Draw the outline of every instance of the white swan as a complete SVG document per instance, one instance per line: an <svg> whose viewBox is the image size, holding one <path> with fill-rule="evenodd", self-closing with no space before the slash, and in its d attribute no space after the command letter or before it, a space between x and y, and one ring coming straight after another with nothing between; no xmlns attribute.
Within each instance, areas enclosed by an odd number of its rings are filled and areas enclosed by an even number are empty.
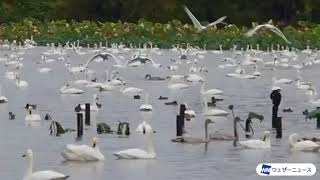
<svg viewBox="0 0 320 180"><path fill-rule="evenodd" d="M97 139L95 136L93 139L93 146L91 147L87 145L78 145L68 144L64 150L61 154L65 160L70 161L101 161L105 160L105 159L104 155L100 152L99 146L97 144Z"/></svg>
<svg viewBox="0 0 320 180"><path fill-rule="evenodd" d="M43 68L39 68L38 71L41 73L48 73L52 71L52 69L44 67Z"/></svg>
<svg viewBox="0 0 320 180"><path fill-rule="evenodd" d="M267 149L271 148L270 139L270 133L269 131L265 131L264 134L264 136L263 140L257 139L253 139L244 141L240 141L238 142L242 148L251 149Z"/></svg>
<svg viewBox="0 0 320 180"><path fill-rule="evenodd" d="M16 80L15 83L17 87L24 88L28 87L28 82L26 81L20 80L20 77L18 76L16 76Z"/></svg>
<svg viewBox="0 0 320 180"><path fill-rule="evenodd" d="M173 82L171 79L168 84L168 88L171 90L177 90L186 89L190 87L190 85L182 83L173 83Z"/></svg>
<svg viewBox="0 0 320 180"><path fill-rule="evenodd" d="M173 142L182 143L198 144L201 143L207 143L211 140L210 139L208 132L208 125L211 123L215 123L215 122L209 119L206 119L205 122L205 135L204 139L202 138L198 138L187 136L184 134L183 133L182 137L178 137L174 139L172 139Z"/></svg>
<svg viewBox="0 0 320 180"><path fill-rule="evenodd" d="M70 84L66 84L66 85L61 87L60 89L60 93L63 94L80 94L84 93L84 91L80 89L76 88L74 88L70 87Z"/></svg>
<svg viewBox="0 0 320 180"><path fill-rule="evenodd" d="M274 84L290 84L294 81L293 80L285 78L277 79L275 78L277 77L273 77L272 80Z"/></svg>
<svg viewBox="0 0 320 180"><path fill-rule="evenodd" d="M200 93L207 96L220 95L224 93L222 90L217 89L213 89L205 90L205 84L204 82L201 86Z"/></svg>
<svg viewBox="0 0 320 180"><path fill-rule="evenodd" d="M2 86L0 86L0 103L7 103L8 101L8 99L4 96L2 96Z"/></svg>
<svg viewBox="0 0 320 180"><path fill-rule="evenodd" d="M238 143L241 147L241 148L250 149L269 149L271 148L270 137L270 133L269 131L265 131L263 140L258 139L254 139L243 141L239 141L238 131L237 128L237 124L241 121L239 117L235 117L234 120L234 125L233 123L234 131L234 146L237 146Z"/></svg>
<svg viewBox="0 0 320 180"><path fill-rule="evenodd" d="M185 77L185 79L189 82L204 82L204 78L199 75L195 74L187 74Z"/></svg>
<svg viewBox="0 0 320 180"><path fill-rule="evenodd" d="M130 87L124 88L124 87L119 90L125 95L132 95L141 94L143 91L143 89L138 88L134 87Z"/></svg>
<svg viewBox="0 0 320 180"><path fill-rule="evenodd" d="M147 93L145 96L145 103L140 106L139 110L142 111L152 111L153 110L152 105L149 104L149 96Z"/></svg>
<svg viewBox="0 0 320 180"><path fill-rule="evenodd" d="M26 121L40 121L41 120L41 116L37 114L33 114L32 111L32 107L29 107L28 111L27 109L28 113L25 118Z"/></svg>
<svg viewBox="0 0 320 180"><path fill-rule="evenodd" d="M97 101L98 99L97 94L94 94L93 97L92 103L90 105L90 111L97 112L99 111L99 109L97 105ZM85 108L85 104L81 104L80 106L81 110L83 110L84 112Z"/></svg>
<svg viewBox="0 0 320 180"><path fill-rule="evenodd" d="M183 6L184 10L192 21L194 25L194 27L198 30L196 31L200 32L208 28L208 27L215 26L220 23L222 23L225 18L226 20L226 16L224 16L211 23L206 26L201 25L199 21L196 18L186 6Z"/></svg>
<svg viewBox="0 0 320 180"><path fill-rule="evenodd" d="M5 72L5 77L10 80L12 80L16 79L17 72L15 71L9 71Z"/></svg>
<svg viewBox="0 0 320 180"><path fill-rule="evenodd" d="M147 132L146 127L147 126L142 126L142 133L146 135L147 152L146 150L138 149L129 149L117 152L118 153L114 153L115 156L120 159L152 159L156 158L156 154L154 149L153 140L153 136L152 138L153 131L151 132Z"/></svg>
<svg viewBox="0 0 320 180"><path fill-rule="evenodd" d="M314 152L319 152L320 146L320 145L317 144L309 140L305 140L304 142L303 140L297 141L299 140L298 135L299 134L295 133L289 136L289 146L292 151L297 151Z"/></svg>
<svg viewBox="0 0 320 180"><path fill-rule="evenodd" d="M256 76L261 76L261 74L258 70L258 66L256 64L255 67L255 72L251 75Z"/></svg>
<svg viewBox="0 0 320 180"><path fill-rule="evenodd" d="M41 171L33 172L33 153L31 149L27 149L25 154L22 156L27 158L28 164L23 180L64 180L68 178L69 178L69 176L53 171L49 170L45 171Z"/></svg>
<svg viewBox="0 0 320 180"><path fill-rule="evenodd" d="M137 132L143 133L144 130L145 132L146 133L153 133L154 131L150 124L145 121L143 121L143 122L139 124L135 130Z"/></svg>
<svg viewBox="0 0 320 180"><path fill-rule="evenodd" d="M270 30L279 36L289 44L291 44L291 43L279 29L269 23L265 24L264 24L256 26L254 29L250 30L246 33L245 32L245 36L250 37L258 31L259 29L264 28L270 29Z"/></svg>
<svg viewBox="0 0 320 180"><path fill-rule="evenodd" d="M204 108L203 115L206 116L224 116L224 117L230 114L228 113L230 112L227 112L221 109L216 108L212 108L208 109L207 100L204 96Z"/></svg>

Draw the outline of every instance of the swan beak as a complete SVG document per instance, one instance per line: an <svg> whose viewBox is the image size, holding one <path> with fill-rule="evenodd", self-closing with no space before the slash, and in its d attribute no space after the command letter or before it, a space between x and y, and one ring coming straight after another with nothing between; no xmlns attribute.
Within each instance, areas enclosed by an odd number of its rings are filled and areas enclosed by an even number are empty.
<svg viewBox="0 0 320 180"><path fill-rule="evenodd" d="M25 153L24 155L23 153L22 157L26 157Z"/></svg>

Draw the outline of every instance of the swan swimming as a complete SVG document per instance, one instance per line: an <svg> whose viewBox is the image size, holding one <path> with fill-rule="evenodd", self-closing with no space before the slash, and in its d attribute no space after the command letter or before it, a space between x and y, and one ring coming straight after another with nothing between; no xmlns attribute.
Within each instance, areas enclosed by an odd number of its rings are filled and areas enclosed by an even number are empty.
<svg viewBox="0 0 320 180"><path fill-rule="evenodd" d="M33 114L32 112L32 108L30 105L27 110L28 110L28 113L25 118L26 121L40 121L41 120L41 116L37 114Z"/></svg>
<svg viewBox="0 0 320 180"><path fill-rule="evenodd" d="M156 154L154 149L153 140L152 134L155 132L151 131L153 132L147 132L146 128L148 128L144 125L142 125L141 128L142 128L142 132L146 137L147 150L137 149L129 149L117 152L113 154L119 159L152 159L156 158ZM151 126L150 127L151 129Z"/></svg>
<svg viewBox="0 0 320 180"><path fill-rule="evenodd" d="M99 146L97 144L97 139L95 136L93 139L93 146L91 147L87 145L78 145L68 144L64 150L61 154L64 159L68 161L101 161L105 160L105 159L104 155L100 152Z"/></svg>
<svg viewBox="0 0 320 180"><path fill-rule="evenodd" d="M8 101L8 99L4 96L2 96L2 87L0 84L0 103L7 103Z"/></svg>
<svg viewBox="0 0 320 180"><path fill-rule="evenodd" d="M222 90L217 89L213 89L205 90L205 84L204 82L201 86L200 93L206 96L221 95L224 93Z"/></svg>
<svg viewBox="0 0 320 180"><path fill-rule="evenodd" d="M27 81L20 80L20 77L18 76L16 76L16 80L15 83L17 87L24 88L28 87L29 85Z"/></svg>
<svg viewBox="0 0 320 180"><path fill-rule="evenodd" d="M208 125L215 122L210 119L206 119L204 124L205 126L204 125L205 131L205 135L204 139L200 138L196 138L187 136L184 134L183 133L182 137L178 137L174 139L172 139L172 142L181 143L189 143L193 144L204 143L208 143L210 140L208 132Z"/></svg>
<svg viewBox="0 0 320 180"><path fill-rule="evenodd" d="M235 139L234 141L234 145L235 147L238 143L242 148L249 149L269 149L271 148L270 137L270 131L266 131L264 132L264 136L263 140L257 139L252 139L244 141L239 141L239 138L237 128L237 123L240 122L240 118L239 117L235 117L234 120L234 135Z"/></svg>
<svg viewBox="0 0 320 180"><path fill-rule="evenodd" d="M25 153L22 157L26 157L27 159L28 164L23 180L64 180L68 178L69 178L69 176L53 171L49 170L45 171L41 171L33 172L33 153L31 149L27 149Z"/></svg>
<svg viewBox="0 0 320 180"><path fill-rule="evenodd" d="M145 96L145 103L140 106L139 110L142 111L152 111L153 110L152 105L149 104L149 96L147 93Z"/></svg>
<svg viewBox="0 0 320 180"><path fill-rule="evenodd" d="M203 99L204 97L204 108L203 115L206 116L222 116L224 117L229 115L229 112L227 112L221 109L215 108L210 108L209 110L207 100L204 96Z"/></svg>
<svg viewBox="0 0 320 180"><path fill-rule="evenodd" d="M317 144L309 140L305 140L297 141L299 140L298 135L299 134L295 133L289 136L289 146L292 151L296 151L313 152L319 152L320 146L320 145Z"/></svg>
<svg viewBox="0 0 320 180"><path fill-rule="evenodd" d="M84 93L84 91L80 89L76 88L74 88L70 87L70 84L66 84L66 85L61 87L60 89L60 93L63 94L80 94Z"/></svg>

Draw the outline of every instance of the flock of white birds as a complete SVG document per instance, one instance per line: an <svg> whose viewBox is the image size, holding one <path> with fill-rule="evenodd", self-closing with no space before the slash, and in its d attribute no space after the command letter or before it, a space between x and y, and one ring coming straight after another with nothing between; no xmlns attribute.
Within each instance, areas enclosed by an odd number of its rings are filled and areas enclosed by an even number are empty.
<svg viewBox="0 0 320 180"><path fill-rule="evenodd" d="M149 74L145 79L147 81L168 81L168 90L177 91L200 85L200 93L203 97L204 101L204 108L203 115L206 119L205 124L206 131L204 139L189 137L186 132L182 137L177 137L183 139L182 143L206 143L216 138L211 134L207 134L208 124L215 122L211 119L218 116L228 116L229 112L214 106L212 108L207 100L214 96L218 100L225 92L220 89L206 89L206 73L211 70L199 65L207 54L222 54L223 50L214 51L188 46L184 48L176 46L168 51L177 53L177 59L171 59L171 64L165 67L147 55L152 53L158 56L165 56L165 51L155 47L148 48L146 43L143 48L137 49L131 48L127 48L123 45L114 44L110 47L97 47L93 49L86 49L74 43L70 45L68 43L64 46L60 46L48 45L47 50L40 55L42 57L40 61L35 62L38 66L39 73L53 73L55 70L50 68L50 63L54 62L65 63L66 70L76 77L80 74L85 74L85 79L73 78L77 80L70 81L58 90L62 94L75 94L81 97L81 94L86 93L85 89L90 88L97 89L101 91L118 91L129 97L145 94L145 103L141 105L139 111L152 111L154 107L148 102L149 94L139 87L128 86L129 82L126 81L116 69L143 67L150 64L152 68L162 68L169 72L167 77L156 77ZM258 46L255 50L248 46L247 50L240 50L234 49L230 50L232 56L222 59L217 68L224 69L234 69L234 73L225 73L226 77L249 81L253 79L259 78L264 75L258 71L258 67L273 71L277 71L281 68L292 68L297 70L296 79L292 79L272 77L273 85L270 89L278 88L294 84L297 88L303 90L310 99L309 103L315 106L320 106L320 100L317 96L316 87L310 82L304 82L300 69L307 68L319 64L320 60L315 58L320 56L318 51L314 51L308 48L301 51L295 49L291 50L278 46L277 51L271 48L268 52L260 51ZM5 77L9 80L13 81L16 86L22 89L32 85L27 82L19 72L24 66L23 55L31 48L36 47L31 43L27 43L23 46L14 43L3 43L0 48L6 55L1 57L1 61L6 67ZM76 145L68 144L61 154L63 158L69 161L103 161L105 158L98 145L98 140L94 137L92 146L84 145ZM136 131L145 135L146 139L147 149L129 149L113 153L117 158L126 159L150 159L157 158L153 144L152 138L154 131L149 123L145 121L137 127ZM263 139L253 139L240 141L237 133L232 137L226 135L219 140L227 140L236 139L238 144L241 148L260 149L266 149L271 148L270 131L265 131ZM33 154L31 149L28 149L25 154L28 159L29 165L25 175L25 179L40 179L44 177L48 179L60 178L65 179L69 177L52 171L45 171L33 172ZM318 144L309 140L301 140L297 134L291 134L288 141L290 149L294 151L307 151L318 152L320 148ZM113 68L114 72L106 72L106 79L103 83L91 78L96 73L94 69L90 69L89 63L94 62L98 63L104 61L114 61ZM74 66L65 58L70 53L74 53L80 56L89 53L93 54L88 63ZM28 121L41 121L42 119L39 114L34 113L32 108L29 108L25 120ZM95 93L90 107L92 112L99 112L99 108L97 104L98 97ZM186 64L190 66L188 74L178 74L178 70L181 64ZM185 110L186 118L191 119L197 116L195 112L191 109ZM273 60L264 60L258 56L265 53L273 54ZM301 62L297 60L298 53L307 55L307 60ZM8 99L3 94L0 98L2 103L9 103ZM125 60L123 53L132 54L132 56L129 60ZM250 72L246 72L247 67L253 67L254 71ZM47 58L54 55L58 55L59 59ZM82 111L85 109L84 105L80 105ZM237 126L235 121L235 132Z"/></svg>
<svg viewBox="0 0 320 180"><path fill-rule="evenodd" d="M164 66L155 59L150 58L149 54L164 56L164 51L152 45L144 44L142 48L127 47L122 44L111 44L111 46L95 45L93 49L82 48L78 43L68 43L61 45L48 44L46 50L40 54L41 60L36 62L40 74L52 73L56 70L50 68L50 63L56 62L65 64L65 69L74 75L76 80L70 81L57 90L62 94L71 94L80 96L85 93L87 88L97 89L101 91L120 92L129 97L145 94L145 103L141 105L139 111L153 111L153 106L148 102L149 94L139 87L128 86L129 82L121 76L117 69L126 69L145 66L150 64L155 69L165 69L169 72L167 77L155 77L150 74L146 76L145 81L168 81L168 89L175 91L187 89L193 86L201 86L200 93L204 100L205 134L205 138L191 138L186 132L181 138L183 143L206 143L213 139L207 132L208 124L214 123L213 118L217 116L229 116L228 112L215 106L211 107L208 100L214 96L217 100L225 92L220 89L206 89L207 80L205 75L210 69L200 66L199 62L203 60L207 54L224 54L221 45L219 50L209 50L188 46L173 46L169 51L177 55L176 59L171 59L171 64ZM303 51L278 46L275 50L272 46L266 51L261 51L258 46L254 49L249 44L246 50L235 47L229 51L232 56L223 58L217 68L224 69L234 69L234 73L225 73L226 77L249 81L264 75L259 72L259 67L277 71L281 68L291 68L296 69L297 75L295 79L272 77L273 85L269 90L295 83L296 88L303 90L310 99L309 103L316 107L320 105L320 100L317 96L316 87L310 82L305 82L299 70L320 64L319 52L307 48ZM0 62L6 67L5 78L12 81L17 87L22 89L31 86L20 72L24 65L24 56L28 49L34 48L36 44L32 39L22 43L3 41L0 45L1 53ZM104 161L105 157L98 147L98 139L93 137L93 145L80 145L68 144L61 153L62 157L68 161ZM113 153L118 159L153 159L157 157L153 143L153 137L154 131L148 122L144 121L136 128L136 132L146 135L147 149L128 149ZM48 179L66 179L70 177L53 171L41 171L33 172L33 151L29 148L24 155L28 161L28 166L23 180ZM271 149L271 139L269 131L265 131L263 139L252 139L240 141L237 132L237 124L240 120L235 117L235 137L225 138L225 140L235 139L239 147L253 149ZM289 136L289 146L292 151L304 151L319 152L320 145L309 140L302 140L297 133ZM90 68L89 64L102 62L105 61L113 61L113 72L106 71L106 80L100 82L94 79L95 70ZM199 32L204 30L208 27L222 22L226 17L221 18L207 26L202 26L187 7L183 7ZM88 54L93 55L85 64L74 65L67 57L71 53L81 56ZM263 27L268 28L289 43L282 32L270 24L257 26L245 35L252 36L254 32ZM33 108L29 108L25 120L28 121L42 121L41 116L33 112ZM90 111L98 113L99 109L97 103L98 95L94 94ZM188 74L177 74L181 64L186 64L190 66ZM191 109L185 110L186 118L191 119L198 115ZM261 59L261 54L273 54L273 60ZM4 95L0 94L0 103L11 103ZM298 54L305 54L307 59L302 62L297 60ZM254 67L254 72L246 72L246 67ZM84 79L76 78L80 74L85 75ZM123 54L132 55L129 59ZM85 109L84 105L80 105L81 110ZM58 58L49 58L53 56L58 56Z"/></svg>

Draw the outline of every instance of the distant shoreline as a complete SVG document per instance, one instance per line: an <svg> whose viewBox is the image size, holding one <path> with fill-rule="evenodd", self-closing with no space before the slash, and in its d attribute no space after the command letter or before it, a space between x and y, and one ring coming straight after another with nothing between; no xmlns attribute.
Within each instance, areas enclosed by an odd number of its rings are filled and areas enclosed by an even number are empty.
<svg viewBox="0 0 320 180"><path fill-rule="evenodd" d="M153 46L165 49L170 48L175 45L180 44L185 47L189 44L194 47L205 48L209 50L216 49L221 45L224 50L232 49L236 44L238 51L242 48L246 51L248 44L255 50L258 43L260 50L271 50L272 44L275 51L279 43L280 48L293 47L300 49L305 49L308 45L312 49L320 48L320 26L316 25L313 27L302 27L298 29L289 26L282 29L285 34L292 44L287 44L281 39L269 31L263 31L249 38L242 35L250 29L246 27L237 27L236 25L220 26L216 28L212 27L205 31L198 34L191 24L182 24L180 21L174 20L167 23L155 23L142 20L137 23L116 22L118 23L108 22L103 23L90 21L75 22L77 21L67 22L66 20L43 22L27 19L23 21L14 23L4 23L0 25L0 39L5 40L22 42L32 36L37 43L41 46L52 43L58 44L59 43L64 44L67 42L77 42L79 39L79 45L86 47L89 43L90 47L98 46L102 43L104 47L107 41L109 48L112 43L122 43L128 47L132 46L137 48L141 47L145 44L152 42Z"/></svg>

